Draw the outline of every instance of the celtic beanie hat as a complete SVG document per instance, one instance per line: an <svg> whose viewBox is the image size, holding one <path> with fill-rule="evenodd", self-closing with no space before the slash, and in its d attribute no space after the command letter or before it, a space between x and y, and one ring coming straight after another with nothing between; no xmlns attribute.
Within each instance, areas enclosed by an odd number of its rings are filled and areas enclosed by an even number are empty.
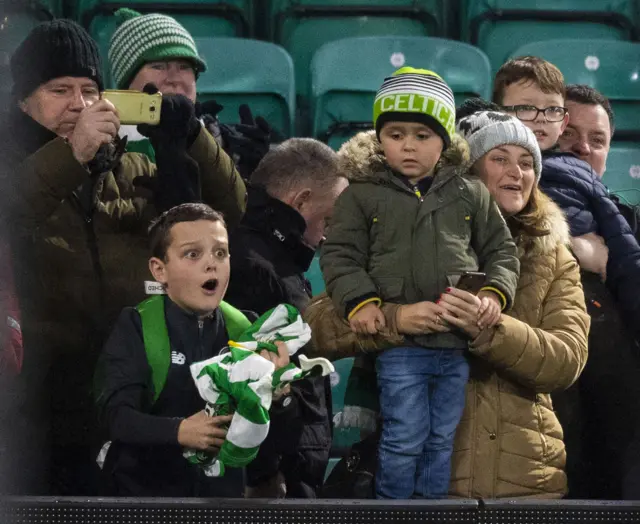
<svg viewBox="0 0 640 524"><path fill-rule="evenodd" d="M452 90L441 77L432 71L407 67L403 67L393 73L391 77L386 78L376 95L374 104L373 117L374 125L378 139L384 123L392 121L415 122L423 123L436 132L443 140L445 149L447 148L455 131L455 104Z"/></svg>
<svg viewBox="0 0 640 524"><path fill-rule="evenodd" d="M33 28L14 52L10 61L10 67L13 83L12 92L20 101L28 96L41 85L53 79L66 76L88 78L96 82L100 90L103 88L103 82L100 57L97 45L85 29L71 20L58 19L39 24Z"/></svg>
<svg viewBox="0 0 640 524"><path fill-rule="evenodd" d="M133 10L126 8L121 8L115 13L117 28L111 39L108 56L113 78L118 89L127 89L130 83L144 64L153 61L176 59L185 59L192 63L197 74L206 70L206 64L199 55L194 39L186 29L174 19L168 16L160 14L149 14L143 15Z"/></svg>
<svg viewBox="0 0 640 524"><path fill-rule="evenodd" d="M539 181L541 174L541 155L538 143L532 131L516 118L507 114L496 111L479 111L463 118L457 123L457 132L467 140L470 150L470 160L472 164L491 150L502 145L515 145L523 147L530 152L534 160L534 168L537 181Z"/></svg>

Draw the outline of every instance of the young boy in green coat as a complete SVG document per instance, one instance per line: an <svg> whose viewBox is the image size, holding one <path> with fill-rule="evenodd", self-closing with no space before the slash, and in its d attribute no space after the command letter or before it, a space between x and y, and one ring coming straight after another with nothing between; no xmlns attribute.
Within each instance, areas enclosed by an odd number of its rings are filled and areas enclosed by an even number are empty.
<svg viewBox="0 0 640 524"><path fill-rule="evenodd" d="M348 146L354 149L345 168L352 185L338 198L327 240L322 248L321 265L330 297L356 333L374 335L386 322L379 306L384 301L405 304L421 303L424 316L416 321L421 327L410 346L390 349L378 356L376 366L383 424L376 480L376 497L398 499L447 497L453 439L464 405L464 392L469 373L465 353L469 340L445 324L437 299L467 271L486 272L486 279L478 295L478 326L492 326L513 301L519 270L515 244L505 222L483 183L478 178L467 178L467 170L461 158L468 155L464 141L455 135L455 105L452 91L442 78L430 71L404 67L385 80L374 102L374 122L376 137L365 135ZM457 165L449 165L445 157L458 157Z"/></svg>

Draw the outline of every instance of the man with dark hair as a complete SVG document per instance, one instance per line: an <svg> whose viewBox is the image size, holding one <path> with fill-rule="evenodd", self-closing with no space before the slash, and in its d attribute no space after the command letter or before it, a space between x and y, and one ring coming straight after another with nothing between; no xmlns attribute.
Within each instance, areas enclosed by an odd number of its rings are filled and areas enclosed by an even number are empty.
<svg viewBox="0 0 640 524"><path fill-rule="evenodd" d="M609 101L598 91L586 85L567 85L566 90L566 104L570 117L569 123L559 140L559 146L562 151L569 152L590 164L598 176L602 177L606 169L606 162L615 126L614 114Z"/></svg>
<svg viewBox="0 0 640 524"><path fill-rule="evenodd" d="M286 141L266 154L252 175L247 210L239 228L231 235L230 244L232 268L227 300L236 307L261 314L280 303L288 303L303 311L311 298L311 289L304 276L323 237L337 198L348 184L339 172L336 153L326 145L310 138L294 138ZM266 441L262 444L258 457L247 469L247 496L314 498L323 480L331 443L330 392L326 378L319 377L298 382L291 386L292 393L272 408L271 428Z"/></svg>

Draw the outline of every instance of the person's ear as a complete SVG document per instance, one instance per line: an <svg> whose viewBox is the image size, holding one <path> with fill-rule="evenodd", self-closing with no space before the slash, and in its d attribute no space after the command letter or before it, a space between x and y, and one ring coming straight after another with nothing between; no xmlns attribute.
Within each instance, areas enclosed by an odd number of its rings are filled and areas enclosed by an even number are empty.
<svg viewBox="0 0 640 524"><path fill-rule="evenodd" d="M165 287L167 282L166 271L166 265L164 261L156 257L152 257L149 261L149 268L152 275L155 281L160 283Z"/></svg>
<svg viewBox="0 0 640 524"><path fill-rule="evenodd" d="M561 125L560 131L562 134L567 127L570 120L570 117L569 112L567 112L564 117Z"/></svg>
<svg viewBox="0 0 640 524"><path fill-rule="evenodd" d="M305 205L306 205L310 202L312 191L308 187L297 192L291 201L291 205L296 211L301 212Z"/></svg>

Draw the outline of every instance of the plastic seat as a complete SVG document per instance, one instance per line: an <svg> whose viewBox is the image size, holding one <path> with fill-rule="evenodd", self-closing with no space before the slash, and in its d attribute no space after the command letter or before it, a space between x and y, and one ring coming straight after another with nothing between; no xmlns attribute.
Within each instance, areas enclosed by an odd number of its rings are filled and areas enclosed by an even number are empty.
<svg viewBox="0 0 640 524"><path fill-rule="evenodd" d="M200 76L197 83L198 99L203 100L214 98L225 107L219 116L223 122L238 122L238 107L242 104L248 104L254 115L260 115L267 119L274 129L277 136L286 137L292 136L295 113L295 90L293 64L291 58L283 48L271 43L255 40L236 38L196 38L198 49L208 65L208 70Z"/></svg>
<svg viewBox="0 0 640 524"><path fill-rule="evenodd" d="M562 71L566 84L587 84L598 90L610 100L616 116L616 132L615 139L632 138L640 140L640 43L625 42L608 40L592 40L563 39L530 43L516 50L512 56L532 55L541 57L555 64Z"/></svg>
<svg viewBox="0 0 640 524"><path fill-rule="evenodd" d="M343 39L325 44L314 56L311 67L312 85L312 105L314 113L313 134L335 149L359 130L371 128L374 96L384 79L400 67L405 66L434 70L452 87L458 105L465 99L471 96L490 97L491 85L490 63L483 52L470 45L446 39L422 37L388 37L367 37Z"/></svg>
<svg viewBox="0 0 640 524"><path fill-rule="evenodd" d="M353 358L347 358L333 362L336 370L331 376L332 400L334 423L339 420L344 406L344 399L348 380L353 364ZM349 447L356 442L360 440L360 433L359 429L338 429L334 428L334 432L332 446L334 456L339 454L342 449ZM314 296L321 293L325 290L325 286L321 270L319 264L319 257L315 256L305 276L312 286L312 291ZM337 460L333 460L327 469L326 475L328 475L337 462Z"/></svg>
<svg viewBox="0 0 640 524"><path fill-rule="evenodd" d="M640 142L630 143L621 142L617 143L613 142L607 160L607 167L602 180L611 192L619 196L622 201L635 205L640 204Z"/></svg>
<svg viewBox="0 0 640 524"><path fill-rule="evenodd" d="M194 38L220 36L250 36L253 18L252 4L251 0L197 0L193 1L171 0L160 1L156 0L80 0L76 12L76 17L97 41L104 61L106 63L110 39L116 28L115 19L112 14L123 6L146 14L159 12L173 17L185 27ZM105 82L112 88L108 64L105 63Z"/></svg>
<svg viewBox="0 0 640 524"><path fill-rule="evenodd" d="M598 39L611 39L622 40L633 39L637 33L634 23L634 0L619 0L614 2L608 0L527 0L463 0L461 21L462 39L478 46L487 54L491 62L494 73L516 49L529 42L546 40L561 37L587 40Z"/></svg>
<svg viewBox="0 0 640 524"><path fill-rule="evenodd" d="M11 103L10 93L12 85L12 80L10 70L10 59L15 50L26 37L33 27L42 22L50 20L61 14L61 5L56 1L52 1L35 6L5 5L0 3L0 112L6 111Z"/></svg>
<svg viewBox="0 0 640 524"><path fill-rule="evenodd" d="M273 0L270 11L271 29L271 38L291 53L296 69L296 82L298 94L306 98L309 94L309 79L308 70L314 53L325 43L349 36L396 35L438 36L442 34L443 29L441 0Z"/></svg>

